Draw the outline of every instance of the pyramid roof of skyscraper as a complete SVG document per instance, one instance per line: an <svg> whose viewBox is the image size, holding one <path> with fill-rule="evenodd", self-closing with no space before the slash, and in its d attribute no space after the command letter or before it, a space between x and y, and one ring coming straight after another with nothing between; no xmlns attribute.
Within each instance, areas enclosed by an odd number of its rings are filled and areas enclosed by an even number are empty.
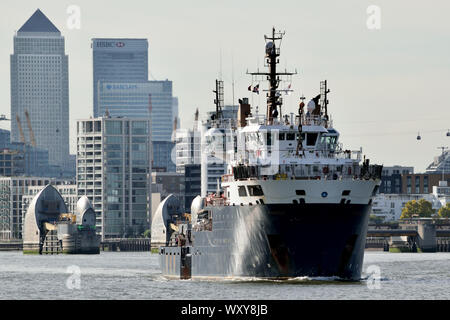
<svg viewBox="0 0 450 320"><path fill-rule="evenodd" d="M60 33L60 32L56 27L40 10L41 9L37 9L34 13L23 25L18 31L19 32L55 32Z"/></svg>

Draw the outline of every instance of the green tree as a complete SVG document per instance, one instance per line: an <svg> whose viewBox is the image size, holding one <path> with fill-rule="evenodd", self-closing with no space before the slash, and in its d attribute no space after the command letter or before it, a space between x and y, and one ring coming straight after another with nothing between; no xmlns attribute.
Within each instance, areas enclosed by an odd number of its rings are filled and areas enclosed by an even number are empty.
<svg viewBox="0 0 450 320"><path fill-rule="evenodd" d="M412 200L407 202L405 206L402 210L402 214L400 218L401 219L405 219L415 217L430 217L434 214L434 210L432 208L432 203L423 199L419 199L421 200Z"/></svg>
<svg viewBox="0 0 450 320"><path fill-rule="evenodd" d="M379 216L377 216L373 214L369 216L369 223L375 224L382 223L384 220L384 218Z"/></svg>
<svg viewBox="0 0 450 320"><path fill-rule="evenodd" d="M443 206L439 209L438 214L441 218L450 218L450 202Z"/></svg>
<svg viewBox="0 0 450 320"><path fill-rule="evenodd" d="M142 234L144 238L150 238L151 234L151 230L150 229L146 229L148 230L145 230L143 234Z"/></svg>

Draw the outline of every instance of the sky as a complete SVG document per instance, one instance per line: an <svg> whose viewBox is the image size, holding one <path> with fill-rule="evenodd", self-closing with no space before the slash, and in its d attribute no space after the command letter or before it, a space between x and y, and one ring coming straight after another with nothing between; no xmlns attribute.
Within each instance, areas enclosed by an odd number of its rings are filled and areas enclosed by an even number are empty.
<svg viewBox="0 0 450 320"><path fill-rule="evenodd" d="M396 165L415 166L415 172L423 172L440 152L438 146L450 146L450 137L445 136L450 127L450 104L447 99L450 81L450 2L442 0L426 1L386 0L301 1L297 0L260 1L170 0L165 1L131 0L124 1L46 0L38 1L2 0L0 6L2 13L0 24L0 113L10 116L10 56L13 52L13 36L38 7L55 25L65 38L66 52L69 58L70 137L71 153L76 151L76 120L92 116L92 52L90 46L91 38L110 37L147 38L149 43L149 80L173 80L173 95L179 97L179 113L182 128L192 127L196 107L203 114L213 109L215 79L221 78L224 82L225 104L237 103L238 98L247 97L254 107L265 108L265 97L247 91L253 79L245 73L264 69L264 34L270 34L272 27L285 32L281 47L280 68L297 71L291 82L292 94L284 97L283 112L297 112L299 98L304 95L307 101L318 94L320 81L327 79L330 90L328 110L332 117L334 126L340 133L344 149L358 150L361 146L365 155L371 162L387 166ZM69 6L78 6L80 13L80 28L69 27L68 22L73 22L73 12L68 12ZM10 129L10 122L2 121L0 128ZM422 139L416 140L419 131Z"/></svg>

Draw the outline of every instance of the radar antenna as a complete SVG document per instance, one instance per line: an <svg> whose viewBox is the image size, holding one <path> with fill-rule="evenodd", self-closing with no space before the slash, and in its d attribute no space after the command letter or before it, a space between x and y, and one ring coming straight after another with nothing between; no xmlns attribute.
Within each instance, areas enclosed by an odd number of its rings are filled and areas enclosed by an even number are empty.
<svg viewBox="0 0 450 320"><path fill-rule="evenodd" d="M269 89L263 91L267 91L267 118L269 123L273 123L273 119L280 117L282 120L282 111L281 113L282 99L278 87L281 80L280 76L286 76L290 77L298 72L287 72L286 70L283 72L277 72L277 65L279 62L280 50L281 42L285 32L276 32L273 27L271 36L264 36L266 42L265 53L266 53L265 58L266 66L268 66L269 72L259 72L246 73L252 75L253 77L258 76L266 76L266 78L269 82ZM278 105L280 109L278 113Z"/></svg>

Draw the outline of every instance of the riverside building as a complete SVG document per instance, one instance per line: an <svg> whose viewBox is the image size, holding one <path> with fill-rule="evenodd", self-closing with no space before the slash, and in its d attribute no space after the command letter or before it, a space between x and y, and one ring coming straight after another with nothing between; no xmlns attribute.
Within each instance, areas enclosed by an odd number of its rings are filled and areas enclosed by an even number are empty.
<svg viewBox="0 0 450 320"><path fill-rule="evenodd" d="M47 185L50 184L62 192L63 198L67 205L74 201L73 194L76 183L72 180L59 179L42 177L0 177L0 239L22 239L23 221L27 208L23 206L29 203L23 200L27 197L35 194Z"/></svg>
<svg viewBox="0 0 450 320"><path fill-rule="evenodd" d="M402 174L414 174L414 167L409 167L401 166L395 165L397 166L383 167L380 187L379 189L379 193L394 194L398 194L402 192Z"/></svg>
<svg viewBox="0 0 450 320"><path fill-rule="evenodd" d="M151 177L151 150L150 121L144 119L113 117L100 117L77 121L77 188L79 197L86 195L93 206L96 213L96 223L97 231L102 237L102 241L106 238L129 237L140 235L149 228L149 214L151 207L151 193L150 189Z"/></svg>

